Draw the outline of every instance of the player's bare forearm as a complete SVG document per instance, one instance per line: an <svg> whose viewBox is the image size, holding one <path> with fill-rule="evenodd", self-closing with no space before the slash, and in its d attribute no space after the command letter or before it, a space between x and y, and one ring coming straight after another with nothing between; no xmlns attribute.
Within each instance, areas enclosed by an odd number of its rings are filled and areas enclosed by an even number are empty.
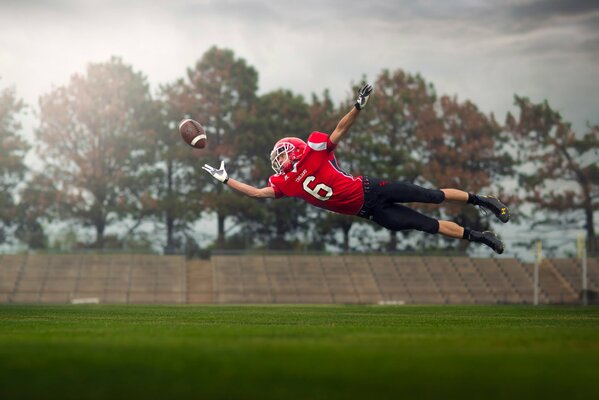
<svg viewBox="0 0 599 400"><path fill-rule="evenodd" d="M355 121L360 111L357 108L353 107L339 122L337 126L330 136L331 143L338 144L341 139L345 136Z"/></svg>
<svg viewBox="0 0 599 400"><path fill-rule="evenodd" d="M270 187L258 188L252 186L236 180L231 178L229 178L226 184L235 190L249 197L256 198L274 198L275 194L274 189Z"/></svg>
<svg viewBox="0 0 599 400"><path fill-rule="evenodd" d="M201 168L208 173L215 179L223 183L228 185L235 190L247 196L254 198L275 198L275 190L271 187L265 187L260 189L230 178L225 168L225 162L223 159L218 169L206 164Z"/></svg>
<svg viewBox="0 0 599 400"><path fill-rule="evenodd" d="M343 137L347 133L359 114L359 111L363 109L367 103L369 97L373 90L373 86L369 84L365 84L358 92L358 97L354 106L351 111L346 114L339 122L337 126L333 132L330 136L330 141L335 144L338 144Z"/></svg>

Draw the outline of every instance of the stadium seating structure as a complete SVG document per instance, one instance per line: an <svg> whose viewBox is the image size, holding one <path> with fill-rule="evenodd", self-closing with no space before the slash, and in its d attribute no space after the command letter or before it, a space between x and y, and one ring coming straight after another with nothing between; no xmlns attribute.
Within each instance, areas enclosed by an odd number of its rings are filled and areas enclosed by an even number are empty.
<svg viewBox="0 0 599 400"><path fill-rule="evenodd" d="M355 255L213 255L210 260L186 260L183 256L83 254L57 255L19 254L15 255L0 255L0 303L74 303L78 302L148 304L210 303L225 304L262 303L299 304L531 304L533 300L533 265L514 258L476 258L448 256ZM579 304L581 297L582 283L580 261L575 259L545 259L539 266L539 304ZM599 260L592 258L588 260L587 289L595 293L599 290Z"/></svg>

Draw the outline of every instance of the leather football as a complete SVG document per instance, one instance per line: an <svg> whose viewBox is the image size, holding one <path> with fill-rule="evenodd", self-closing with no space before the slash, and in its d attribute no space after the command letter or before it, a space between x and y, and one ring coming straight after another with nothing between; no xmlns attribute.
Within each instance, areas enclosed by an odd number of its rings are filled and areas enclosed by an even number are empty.
<svg viewBox="0 0 599 400"><path fill-rule="evenodd" d="M189 145L195 148L201 149L206 146L207 138L206 133L202 125L198 122L192 119L185 119L180 122L179 127L179 131L184 141Z"/></svg>

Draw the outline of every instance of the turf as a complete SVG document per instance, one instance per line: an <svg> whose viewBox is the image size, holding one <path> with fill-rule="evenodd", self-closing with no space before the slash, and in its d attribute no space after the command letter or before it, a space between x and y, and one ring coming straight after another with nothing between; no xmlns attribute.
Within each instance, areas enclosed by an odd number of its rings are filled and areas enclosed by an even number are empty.
<svg viewBox="0 0 599 400"><path fill-rule="evenodd" d="M457 398L588 398L599 392L599 308L490 306L15 306L0 305L0 399L106 399L129 398L149 399L196 398L242 399Z"/></svg>

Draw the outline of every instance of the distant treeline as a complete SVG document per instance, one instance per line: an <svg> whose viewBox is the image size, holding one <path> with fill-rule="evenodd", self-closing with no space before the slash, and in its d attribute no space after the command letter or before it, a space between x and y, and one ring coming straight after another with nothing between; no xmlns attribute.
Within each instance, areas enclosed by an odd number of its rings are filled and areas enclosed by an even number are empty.
<svg viewBox="0 0 599 400"><path fill-rule="evenodd" d="M375 250L385 248L393 251L426 244L401 240L401 235L390 233L384 243L374 237L375 226L362 219L341 216L310 207L296 199L254 201L215 183L200 167L205 163L216 165L225 159L230 176L261 188L272 172L268 155L274 143L284 135L305 138L313 131L331 132L353 103L353 96L335 105L326 88L309 99L284 89L258 95L258 72L232 51L213 47L188 69L185 76L151 93L146 77L118 58L88 66L84 75L74 74L68 83L41 96L33 149L23 138L19 118L29 106L17 98L15 88L0 90L0 243L22 243L32 249L76 247L81 248L162 248L164 252L193 254L208 248L233 249L321 250L326 248ZM336 152L341 166L348 172L416 183L427 187L450 188L500 195L510 205L517 222L530 224L532 240L539 224L549 229L586 229L590 251L597 249L593 218L599 207L599 126L589 126L586 132L577 134L546 101L538 104L515 94L518 115L507 114L501 121L480 111L473 102L438 93L422 76L384 69L371 81L376 88L368 105ZM443 207L421 207L424 212L479 230L489 228L489 220L472 207L444 203ZM179 120L189 117L200 121L207 129L208 147L197 151L183 143L176 128ZM208 215L215 216L218 234L215 241L200 240L192 226ZM44 228L58 221L73 224L73 237L51 242ZM467 246L467 242L438 240L428 247ZM91 228L96 235L87 241L77 236L77 230ZM39 167L29 170L24 157L31 151ZM348 93L356 93L365 78L348 83ZM108 227L119 233L107 235Z"/></svg>

